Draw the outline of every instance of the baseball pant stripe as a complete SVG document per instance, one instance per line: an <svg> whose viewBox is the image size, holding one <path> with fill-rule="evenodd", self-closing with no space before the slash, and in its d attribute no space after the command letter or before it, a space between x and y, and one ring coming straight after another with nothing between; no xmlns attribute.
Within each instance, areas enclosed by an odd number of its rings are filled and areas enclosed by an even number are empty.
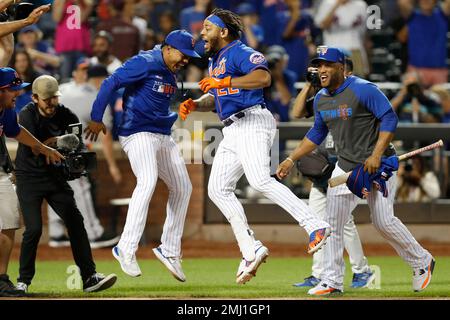
<svg viewBox="0 0 450 320"><path fill-rule="evenodd" d="M360 273L368 271L369 269L367 258L365 257L356 226L354 223L352 214L349 215L349 221L344 226L344 234L343 236L344 246L348 254L353 273ZM326 219L326 195L313 186L310 193L309 200L309 205L312 211L318 215L320 219ZM320 250L313 254L312 275L320 280L323 270L324 250ZM348 209L352 212L354 208ZM356 202L354 204L356 207Z"/></svg>
<svg viewBox="0 0 450 320"><path fill-rule="evenodd" d="M345 268L345 264L343 256L344 242L344 225L349 219L351 213L351 209L356 206L356 200L353 194L336 194L336 190L329 188L327 194L327 208L326 221L330 224L332 232L328 240L327 245L323 247L324 253L324 259L323 266L324 270L321 278L333 287L338 289L343 290L343 281Z"/></svg>
<svg viewBox="0 0 450 320"><path fill-rule="evenodd" d="M428 265L431 259L431 254L420 245L402 222L398 218L394 216L394 211L393 207L396 189L397 177L395 174L387 181L388 190L389 194L387 198L383 197L381 193L377 191L372 191L367 199L371 214L372 221L375 227L380 233L393 247L402 259L413 268L422 268Z"/></svg>
<svg viewBox="0 0 450 320"><path fill-rule="evenodd" d="M158 135L147 132L141 132L125 137L120 137L121 144L128 156L132 170L137 179L137 183L132 195L123 232L118 245L121 250L127 254L134 254L136 251L145 227L150 200L154 191L156 185L158 174L156 154L161 144L161 140Z"/></svg>
<svg viewBox="0 0 450 320"><path fill-rule="evenodd" d="M186 166L177 146L171 137L164 137L164 142L157 155L159 175L169 189L169 197L166 209L166 218L161 239L161 247L164 255L171 257L177 257L181 256L181 240L183 233L185 220L192 190L192 185L190 181Z"/></svg>
<svg viewBox="0 0 450 320"><path fill-rule="evenodd" d="M241 121L236 123L234 130L237 137L245 137L240 139L236 139L238 154L245 172L247 178L251 186L262 193L269 199L287 211L306 231L308 235L315 230L328 226L328 224L321 220L310 211L306 203L293 194L290 189L270 176L270 150L276 131L276 123L269 111L265 109L256 109L251 112L250 117L245 117Z"/></svg>

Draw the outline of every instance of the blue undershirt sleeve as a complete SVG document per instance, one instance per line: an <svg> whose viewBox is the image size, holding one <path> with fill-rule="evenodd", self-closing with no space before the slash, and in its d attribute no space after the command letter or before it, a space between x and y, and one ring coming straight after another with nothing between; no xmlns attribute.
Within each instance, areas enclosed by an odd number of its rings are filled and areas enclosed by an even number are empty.
<svg viewBox="0 0 450 320"><path fill-rule="evenodd" d="M394 111L390 102L380 89L376 85L372 83L365 83L357 88L355 92L359 100L375 117L381 121L380 126L380 131L384 131L393 132L396 130L398 119Z"/></svg>

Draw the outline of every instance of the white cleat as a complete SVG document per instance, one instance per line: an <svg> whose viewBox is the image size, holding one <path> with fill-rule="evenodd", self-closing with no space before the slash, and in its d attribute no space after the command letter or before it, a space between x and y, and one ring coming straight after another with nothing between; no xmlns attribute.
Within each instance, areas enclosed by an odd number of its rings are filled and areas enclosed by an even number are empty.
<svg viewBox="0 0 450 320"><path fill-rule="evenodd" d="M435 260L436 259L432 258L430 263L427 267L423 269L419 268L413 269L413 288L415 292L418 292L423 290L430 284L435 264Z"/></svg>
<svg viewBox="0 0 450 320"><path fill-rule="evenodd" d="M136 257L133 253L133 255L127 255L122 252L119 248L120 247L116 246L112 248L112 253L115 258L119 261L121 268L123 272L132 277L137 277L141 275L141 270L137 262Z"/></svg>
<svg viewBox="0 0 450 320"><path fill-rule="evenodd" d="M181 282L185 282L186 278L182 269L181 264L181 259L178 257L167 257L163 255L162 251L163 250L159 247L152 249L155 255L163 264L170 272L173 276L176 279Z"/></svg>
<svg viewBox="0 0 450 320"><path fill-rule="evenodd" d="M339 295L343 293L343 291L339 289L329 286L326 282L322 281L314 287L308 290L308 295L318 296L322 296Z"/></svg>
<svg viewBox="0 0 450 320"><path fill-rule="evenodd" d="M249 261L242 259L238 268L236 283L240 284L244 284L249 281L256 275L257 270L261 264L266 261L266 260L269 255L269 251L267 247L263 246L260 241L255 241L255 252L256 256L253 261Z"/></svg>

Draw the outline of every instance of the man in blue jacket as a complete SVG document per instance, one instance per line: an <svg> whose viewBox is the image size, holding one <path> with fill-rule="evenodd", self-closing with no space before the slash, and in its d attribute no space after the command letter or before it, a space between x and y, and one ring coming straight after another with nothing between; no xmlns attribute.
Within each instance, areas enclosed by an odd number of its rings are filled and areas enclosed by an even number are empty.
<svg viewBox="0 0 450 320"><path fill-rule="evenodd" d="M158 176L165 182L169 190L169 196L167 208L167 215L161 240L161 245L153 250L158 259L163 263L177 280L184 282L186 279L181 266L181 238L192 187L185 164L175 143L171 136L171 128L178 115L170 110L170 101L177 89L176 73L189 62L190 57L200 57L194 50L195 43L191 34L184 30L175 30L170 33L162 44L149 51L143 51L129 60L104 81L101 87L91 113L91 121L86 129L87 137L96 140L100 131L106 131L102 118L110 97L117 89L124 87L123 104L124 111L119 131L119 140L130 161L132 170L138 181L131 199L123 232L117 246L113 248L113 255L120 263L122 270L127 274L134 277L141 275L141 271L137 262L135 254L146 223L149 203L156 185Z"/></svg>

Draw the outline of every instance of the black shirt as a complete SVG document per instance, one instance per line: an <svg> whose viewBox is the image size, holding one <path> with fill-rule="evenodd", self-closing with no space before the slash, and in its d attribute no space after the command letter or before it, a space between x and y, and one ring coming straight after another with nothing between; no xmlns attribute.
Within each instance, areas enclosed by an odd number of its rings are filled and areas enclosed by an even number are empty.
<svg viewBox="0 0 450 320"><path fill-rule="evenodd" d="M79 119L72 111L60 104L56 109L55 115L49 118L42 116L39 112L37 104L31 102L22 109L19 114L19 124L25 128L40 141L43 142L52 137L64 135L68 127L71 124L79 123ZM33 154L31 148L23 144L19 143L15 162L16 166L16 176L46 176L53 173L55 168L54 165L47 165L45 157L41 154L37 156Z"/></svg>

